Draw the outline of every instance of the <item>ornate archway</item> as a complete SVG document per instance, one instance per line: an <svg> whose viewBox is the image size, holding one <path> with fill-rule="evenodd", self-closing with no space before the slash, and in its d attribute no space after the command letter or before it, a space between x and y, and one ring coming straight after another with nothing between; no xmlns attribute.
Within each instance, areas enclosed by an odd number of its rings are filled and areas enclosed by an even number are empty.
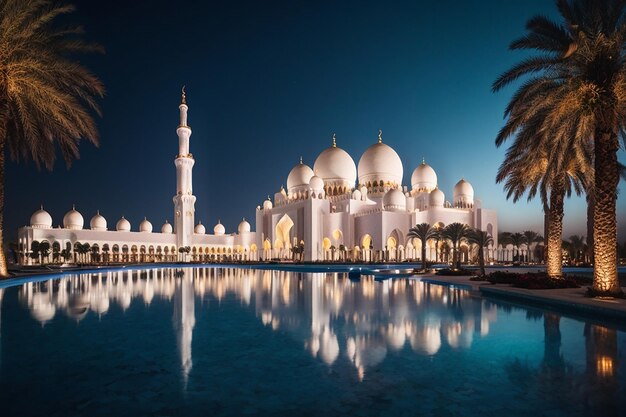
<svg viewBox="0 0 626 417"><path fill-rule="evenodd" d="M279 221L276 225L275 230L275 235L276 235L274 248L278 250L287 250L291 247L290 242L290 232L295 223L293 221L286 213ZM279 251L278 257L283 257L281 253Z"/></svg>

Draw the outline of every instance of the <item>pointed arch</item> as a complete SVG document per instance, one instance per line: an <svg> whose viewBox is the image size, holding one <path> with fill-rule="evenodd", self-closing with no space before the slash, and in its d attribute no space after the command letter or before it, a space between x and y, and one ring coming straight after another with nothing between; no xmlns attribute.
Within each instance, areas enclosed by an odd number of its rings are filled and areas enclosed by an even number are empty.
<svg viewBox="0 0 626 417"><path fill-rule="evenodd" d="M290 232L294 225L293 221L289 215L285 214L278 222L275 227L276 241L274 245L276 249L289 248L290 246ZM280 243L277 242L280 241Z"/></svg>

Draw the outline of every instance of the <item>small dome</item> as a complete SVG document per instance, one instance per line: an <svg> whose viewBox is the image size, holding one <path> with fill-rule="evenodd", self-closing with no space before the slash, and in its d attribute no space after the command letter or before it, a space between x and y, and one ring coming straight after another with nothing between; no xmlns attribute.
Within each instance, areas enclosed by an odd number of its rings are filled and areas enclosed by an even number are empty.
<svg viewBox="0 0 626 417"><path fill-rule="evenodd" d="M206 229L204 225L200 222L195 226L194 231L194 233L197 234L206 234Z"/></svg>
<svg viewBox="0 0 626 417"><path fill-rule="evenodd" d="M454 207L462 207L473 206L474 202L474 190L472 186L468 181L462 179L454 186Z"/></svg>
<svg viewBox="0 0 626 417"><path fill-rule="evenodd" d="M384 194L383 200L383 204L384 210L389 211L397 211L406 210L406 197L400 189L393 189Z"/></svg>
<svg viewBox="0 0 626 417"><path fill-rule="evenodd" d="M139 227L139 231L142 232L151 233L153 229L152 223L148 221L144 216L144 220L140 223Z"/></svg>
<svg viewBox="0 0 626 417"><path fill-rule="evenodd" d="M445 195L440 189L436 188L430 192L429 195L429 206L434 207L443 207L444 205L445 199Z"/></svg>
<svg viewBox="0 0 626 417"><path fill-rule="evenodd" d="M310 179L309 186L313 191L318 192L323 191L324 189L324 181L318 176L315 175Z"/></svg>
<svg viewBox="0 0 626 417"><path fill-rule="evenodd" d="M307 165L303 163L301 158L299 163L294 166L290 172L287 179L287 188L289 193L295 192L299 190L299 188L308 187L310 179L314 176L313 170Z"/></svg>
<svg viewBox="0 0 626 417"><path fill-rule="evenodd" d="M50 214L44 210L42 205L40 209L33 213L30 219L30 226L34 228L45 228L47 229L52 227L52 218Z"/></svg>
<svg viewBox="0 0 626 417"><path fill-rule="evenodd" d="M360 200L362 199L362 195L360 191L357 189L355 189L352 194L352 199L356 200Z"/></svg>
<svg viewBox="0 0 626 417"><path fill-rule="evenodd" d="M269 196L268 197L263 203L263 209L265 210L269 210L273 208L273 205L271 200Z"/></svg>
<svg viewBox="0 0 626 417"><path fill-rule="evenodd" d="M72 210L68 211L63 218L63 222L64 228L68 229L79 230L83 229L84 221L83 217L73 206Z"/></svg>
<svg viewBox="0 0 626 417"><path fill-rule="evenodd" d="M214 226L214 234L217 235L224 235L225 233L225 227L223 226L219 220L218 219L218 223Z"/></svg>
<svg viewBox="0 0 626 417"><path fill-rule="evenodd" d="M403 168L401 160L397 153L389 146L382 142L382 139L379 135L379 142L371 146L364 152L359 161L358 168L358 180L361 185L373 184L383 182L384 185L399 186L402 184Z"/></svg>
<svg viewBox="0 0 626 417"><path fill-rule="evenodd" d="M250 222L249 224L244 218L239 224L238 227L238 232L239 234L246 233L250 232L251 230Z"/></svg>
<svg viewBox="0 0 626 417"><path fill-rule="evenodd" d="M174 233L173 232L173 228L171 224L166 220L161 229L161 233L168 234Z"/></svg>
<svg viewBox="0 0 626 417"><path fill-rule="evenodd" d="M315 175L319 176L323 180L326 185L333 186L345 186L351 190L355 185L357 174L356 166L351 156L344 150L336 146L335 138L333 134L333 144L329 147L322 151L315 161L314 166Z"/></svg>
<svg viewBox="0 0 626 417"><path fill-rule="evenodd" d="M131 225L129 221L122 216L122 218L117 222L116 226L116 230L118 231L122 231L126 232L131 230Z"/></svg>
<svg viewBox="0 0 626 417"><path fill-rule="evenodd" d="M90 229L92 230L105 231L107 230L107 222L105 218L97 211L96 215L93 216L90 222Z"/></svg>
<svg viewBox="0 0 626 417"><path fill-rule="evenodd" d="M421 163L414 171L412 175L411 180L412 190L421 191L425 191L429 192L433 190L437 185L437 176L433 168L424 162Z"/></svg>

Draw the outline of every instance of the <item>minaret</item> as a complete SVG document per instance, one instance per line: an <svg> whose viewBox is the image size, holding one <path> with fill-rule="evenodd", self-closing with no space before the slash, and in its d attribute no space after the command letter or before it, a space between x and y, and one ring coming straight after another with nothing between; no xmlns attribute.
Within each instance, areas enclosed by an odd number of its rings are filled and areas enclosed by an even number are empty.
<svg viewBox="0 0 626 417"><path fill-rule="evenodd" d="M175 208L175 231L177 238L177 247L191 246L194 227L195 202L197 198L193 195L192 180L192 169L194 165L194 160L192 155L189 151L189 139L191 135L191 129L187 124L187 114L188 108L186 101L185 87L182 88L182 100L179 106L180 114L180 124L176 131L179 139L179 151L175 161L177 179L176 183L177 189L173 200Z"/></svg>

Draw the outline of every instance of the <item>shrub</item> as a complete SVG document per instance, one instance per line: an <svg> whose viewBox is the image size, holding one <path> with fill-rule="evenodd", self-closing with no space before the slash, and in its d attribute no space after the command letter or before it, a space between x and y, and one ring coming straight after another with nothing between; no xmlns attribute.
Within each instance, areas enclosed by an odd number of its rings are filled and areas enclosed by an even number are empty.
<svg viewBox="0 0 626 417"><path fill-rule="evenodd" d="M475 272L465 269L454 269L444 268L446 269L437 270L436 275L449 276L464 276L473 275L474 273Z"/></svg>
<svg viewBox="0 0 626 417"><path fill-rule="evenodd" d="M579 288L580 284L584 284L588 281L585 277L570 276L566 276L562 279L558 279L550 278L545 272L531 273L513 273L506 271L497 271L490 274L487 279L491 284L509 284L517 288L536 289L549 289L572 288Z"/></svg>

